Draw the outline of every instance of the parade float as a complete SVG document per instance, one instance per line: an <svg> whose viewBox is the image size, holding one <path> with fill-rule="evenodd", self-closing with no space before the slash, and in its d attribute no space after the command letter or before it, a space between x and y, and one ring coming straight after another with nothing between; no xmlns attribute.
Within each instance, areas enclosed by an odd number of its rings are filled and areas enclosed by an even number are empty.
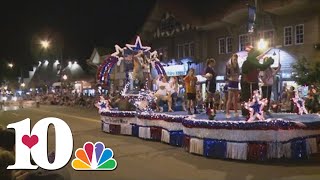
<svg viewBox="0 0 320 180"><path fill-rule="evenodd" d="M127 83L121 95L127 98L136 106L136 111L121 111L110 108L108 100L101 98L97 105L101 118L101 131L112 134L134 136L142 139L162 142L174 146L184 148L187 152L213 158L245 160L258 160L279 159L283 158L290 159L307 159L310 155L320 151L320 117L316 114L306 114L303 101L299 97L295 97L294 101L298 108L298 113L273 113L270 115L264 115L263 108L267 101L259 98L256 94L243 106L250 112L250 116L249 120L242 117L226 119L224 113L220 113L216 114L215 120L209 120L206 114L189 115L185 112L154 112L150 106L154 99L153 92L147 89L142 89L130 92ZM151 58L155 59L152 66L160 76L166 73L157 58L157 51L150 52L151 48L142 46L140 38L138 36L134 45L127 44L125 48L116 45L116 52L106 59L104 63L98 68L97 78L100 84L108 86L110 74L114 66L129 61L125 56L130 56L137 51L141 51Z"/></svg>

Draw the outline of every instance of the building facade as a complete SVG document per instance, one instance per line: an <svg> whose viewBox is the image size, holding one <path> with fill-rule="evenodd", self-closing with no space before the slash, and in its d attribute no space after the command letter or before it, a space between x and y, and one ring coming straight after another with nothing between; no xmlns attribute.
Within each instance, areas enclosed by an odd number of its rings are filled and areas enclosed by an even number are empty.
<svg viewBox="0 0 320 180"><path fill-rule="evenodd" d="M255 29L254 33L248 33L248 4L241 2L234 2L218 4L213 4L208 1L196 6L187 3L182 7L166 1L159 1L154 8L150 15L141 32L141 36L155 49L163 54L163 61L179 60L188 59L198 64L197 74L203 72L199 69L204 68L204 63L207 58L212 58L216 59L217 63L215 68L218 74L218 81L223 82L225 73L225 65L234 52L241 56L243 61L246 57L245 47L250 44L256 46L260 39L264 39L268 44L268 55L272 56L276 61L275 66L280 62L282 66L280 73L276 76L279 89L284 83L292 84L292 70L291 65L299 59L304 57L309 61L313 61L320 60L320 52L319 48L320 38L320 2L307 0L282 0L276 1L258 0L257 2L249 1L249 4L254 5L256 12Z"/></svg>

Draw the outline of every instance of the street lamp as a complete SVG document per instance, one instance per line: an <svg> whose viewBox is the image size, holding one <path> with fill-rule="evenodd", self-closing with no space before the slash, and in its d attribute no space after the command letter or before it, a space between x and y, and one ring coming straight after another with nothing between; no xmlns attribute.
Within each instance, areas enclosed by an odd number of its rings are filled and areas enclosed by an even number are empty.
<svg viewBox="0 0 320 180"><path fill-rule="evenodd" d="M8 67L11 68L13 68L14 64L12 63L8 63Z"/></svg>
<svg viewBox="0 0 320 180"><path fill-rule="evenodd" d="M267 48L268 44L264 39L260 39L257 45L258 45L258 49L261 50L265 50Z"/></svg>
<svg viewBox="0 0 320 180"><path fill-rule="evenodd" d="M47 40L43 40L41 41L40 42L40 43L44 49L45 49L49 48L50 44L51 43Z"/></svg>
<svg viewBox="0 0 320 180"><path fill-rule="evenodd" d="M21 87L24 88L25 87L25 83L21 83Z"/></svg>

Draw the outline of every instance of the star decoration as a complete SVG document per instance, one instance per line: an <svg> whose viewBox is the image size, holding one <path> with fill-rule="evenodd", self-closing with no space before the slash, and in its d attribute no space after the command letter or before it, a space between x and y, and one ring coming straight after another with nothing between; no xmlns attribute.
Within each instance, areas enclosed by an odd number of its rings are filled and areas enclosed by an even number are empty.
<svg viewBox="0 0 320 180"><path fill-rule="evenodd" d="M150 58L153 59L153 58L156 59L158 58L158 52L156 51L154 51L150 53Z"/></svg>
<svg viewBox="0 0 320 180"><path fill-rule="evenodd" d="M308 112L305 107L305 101L301 98L299 96L298 92L295 92L295 97L293 98L292 99L298 110L298 115L307 114L308 114Z"/></svg>
<svg viewBox="0 0 320 180"><path fill-rule="evenodd" d="M260 95L258 90L255 90L253 93L253 97L250 101L245 103L245 108L249 110L250 116L248 120L249 121L253 121L257 118L259 120L265 120L263 109L266 104L267 106L268 101L269 100L265 99L260 100Z"/></svg>
<svg viewBox="0 0 320 180"><path fill-rule="evenodd" d="M110 55L113 56L118 57L123 56L124 52L124 49L126 48L122 48L118 45L115 45L115 50L117 51Z"/></svg>
<svg viewBox="0 0 320 180"><path fill-rule="evenodd" d="M116 45L115 46L116 52L115 52L112 54L110 55L118 58L117 66L118 65L119 67L121 63L124 58L124 50L127 48L121 48L120 46Z"/></svg>
<svg viewBox="0 0 320 180"><path fill-rule="evenodd" d="M134 45L126 44L126 47L133 51L138 52L140 50L145 51L143 52L147 52L150 51L151 47L146 46L142 46L141 40L139 36L137 36L136 40Z"/></svg>
<svg viewBox="0 0 320 180"><path fill-rule="evenodd" d="M99 101L96 105L97 109L98 108L100 113L102 112L106 112L110 111L110 102L107 100L102 96L100 96L100 100Z"/></svg>

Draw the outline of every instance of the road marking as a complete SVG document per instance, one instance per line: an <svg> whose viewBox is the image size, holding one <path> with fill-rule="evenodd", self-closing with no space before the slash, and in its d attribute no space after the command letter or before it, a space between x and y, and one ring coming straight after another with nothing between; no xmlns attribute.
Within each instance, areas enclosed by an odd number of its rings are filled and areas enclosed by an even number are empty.
<svg viewBox="0 0 320 180"><path fill-rule="evenodd" d="M63 113L56 113L54 114L61 115L69 117L83 120L93 122L100 123L100 121L96 119L83 117L71 115ZM43 110L37 109L30 109L32 110L42 112L48 113L52 113L52 111Z"/></svg>

